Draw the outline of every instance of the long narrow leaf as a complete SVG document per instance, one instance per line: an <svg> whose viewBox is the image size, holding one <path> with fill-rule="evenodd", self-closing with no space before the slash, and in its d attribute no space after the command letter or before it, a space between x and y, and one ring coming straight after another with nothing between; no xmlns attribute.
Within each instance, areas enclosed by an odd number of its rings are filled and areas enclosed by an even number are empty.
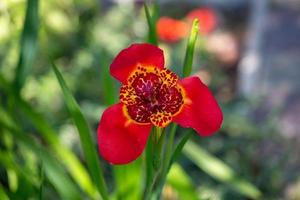
<svg viewBox="0 0 300 200"><path fill-rule="evenodd" d="M38 0L27 0L27 4L26 15L23 28L21 39L19 58L18 64L16 70L15 82L15 86L17 90L20 90L24 83L28 74L30 73L33 63L37 49L38 35L39 20L38 13L38 8L39 3Z"/></svg>
<svg viewBox="0 0 300 200"><path fill-rule="evenodd" d="M186 77L190 75L192 71L192 67L194 52L195 46L197 39L199 28L199 23L198 19L195 19L193 22L191 32L189 37L186 51L183 68L183 76Z"/></svg>
<svg viewBox="0 0 300 200"><path fill-rule="evenodd" d="M88 125L77 103L68 88L62 76L58 70L54 63L52 63L52 67L58 80L62 90L65 102L70 113L78 130L82 147L84 152L88 167L94 182L96 185L103 199L108 199L108 194L106 186L103 175L102 169L100 167L100 163L98 155L94 144L92 139Z"/></svg>
<svg viewBox="0 0 300 200"><path fill-rule="evenodd" d="M145 4L144 3L144 7L147 20L148 26L148 42L155 45L159 45L158 44L156 29L156 22L155 17L151 16L148 6Z"/></svg>
<svg viewBox="0 0 300 200"><path fill-rule="evenodd" d="M257 199L261 196L261 192L253 185L240 177L227 165L224 162L210 154L206 151L193 142L189 141L185 146L183 150L184 154L201 169L214 178L229 185L238 192L250 198Z"/></svg>

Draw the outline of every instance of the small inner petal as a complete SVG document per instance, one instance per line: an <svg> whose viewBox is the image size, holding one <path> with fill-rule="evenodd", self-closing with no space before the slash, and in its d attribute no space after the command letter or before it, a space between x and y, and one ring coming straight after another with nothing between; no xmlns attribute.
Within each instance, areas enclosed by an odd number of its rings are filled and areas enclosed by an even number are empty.
<svg viewBox="0 0 300 200"><path fill-rule="evenodd" d="M134 88L128 85L123 85L122 87L121 85L119 97L121 102L125 104L126 105L131 105L135 104L138 97L135 92Z"/></svg>
<svg viewBox="0 0 300 200"><path fill-rule="evenodd" d="M151 122L156 126L160 127L164 127L168 125L171 122L172 118L172 114L168 112L164 111L162 112L158 112L154 114L153 113L150 117Z"/></svg>
<svg viewBox="0 0 300 200"><path fill-rule="evenodd" d="M131 105L127 105L127 111L130 117L134 120L140 123L149 123L150 121L150 117L152 113L152 112L151 108L150 110L148 105L141 101L140 101L135 104Z"/></svg>
<svg viewBox="0 0 300 200"><path fill-rule="evenodd" d="M159 74L163 84L167 85L169 87L175 86L178 80L178 76L174 73L168 69L164 69L160 71L160 74Z"/></svg>

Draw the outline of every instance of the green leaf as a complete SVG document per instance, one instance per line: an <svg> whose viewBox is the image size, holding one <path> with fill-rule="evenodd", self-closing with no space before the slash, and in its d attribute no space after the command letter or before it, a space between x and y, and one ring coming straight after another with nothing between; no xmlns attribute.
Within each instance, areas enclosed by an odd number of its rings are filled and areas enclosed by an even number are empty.
<svg viewBox="0 0 300 200"><path fill-rule="evenodd" d="M27 6L26 13L21 40L19 58L18 64L16 69L15 82L15 86L17 90L20 90L24 84L27 77L31 70L37 50L38 36L39 19L38 12L38 4L39 6L38 0L27 0Z"/></svg>
<svg viewBox="0 0 300 200"><path fill-rule="evenodd" d="M201 169L208 174L214 178L229 185L235 190L240 193L250 198L257 199L261 197L261 192L253 185L240 177L227 165L224 162L210 154L206 151L193 142L189 141L185 146L183 150L184 154Z"/></svg>
<svg viewBox="0 0 300 200"><path fill-rule="evenodd" d="M99 157L92 139L88 125L78 105L67 86L62 76L58 70L54 63L52 63L52 67L58 80L62 90L65 102L70 113L78 130L79 135L84 154L87 162L87 164L93 180L99 191L103 199L108 199L108 195L106 185L104 181L103 173L101 167L100 169L100 164Z"/></svg>
<svg viewBox="0 0 300 200"><path fill-rule="evenodd" d="M56 133L45 118L41 114L34 110L34 108L28 103L22 99L19 95L15 95L13 91L14 88L10 87L10 85L0 73L0 87L2 90L4 92L15 101L13 106L23 112L26 116L33 124L38 131L49 145L54 154L58 157L68 170L74 179L79 185L91 198L95 198L97 195L95 188L92 182L88 173L85 168L79 160L74 153L61 143Z"/></svg>
<svg viewBox="0 0 300 200"><path fill-rule="evenodd" d="M154 45L158 45L157 35L156 30L156 21L155 17L152 17L156 15L155 14L155 13L151 16L148 6L147 6L145 2L144 7L144 8L147 20L148 26L148 42Z"/></svg>
<svg viewBox="0 0 300 200"><path fill-rule="evenodd" d="M198 34L199 28L199 23L198 19L195 19L193 22L190 35L188 40L186 52L183 67L183 77L186 77L190 75L192 71L192 67L194 52L196 42Z"/></svg>
<svg viewBox="0 0 300 200"><path fill-rule="evenodd" d="M189 177L181 166L177 164L173 164L168 174L167 179L167 183L170 185L179 193L180 199L191 200L195 200L199 199L197 196L196 188L193 184Z"/></svg>

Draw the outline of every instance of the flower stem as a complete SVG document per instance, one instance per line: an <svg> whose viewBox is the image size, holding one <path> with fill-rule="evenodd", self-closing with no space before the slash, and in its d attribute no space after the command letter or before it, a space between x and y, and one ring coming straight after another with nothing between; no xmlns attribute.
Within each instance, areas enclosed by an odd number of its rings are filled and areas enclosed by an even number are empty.
<svg viewBox="0 0 300 200"><path fill-rule="evenodd" d="M171 129L169 133L169 137L167 142L163 160L160 173L160 176L158 176L156 181L157 183L154 194L158 197L160 196L164 185L166 180L167 175L169 171L171 159L173 148L174 140L177 127L177 124L173 123L172 125L171 123Z"/></svg>
<svg viewBox="0 0 300 200"><path fill-rule="evenodd" d="M153 166L154 170L159 170L161 163L161 159L163 146L165 135L166 134L162 134L162 133L164 129L157 127L155 127L154 136L154 144L153 153L154 151L153 160Z"/></svg>
<svg viewBox="0 0 300 200"><path fill-rule="evenodd" d="M164 129L157 127L156 126L153 130L152 135L153 140L152 145L148 147L147 151L151 151L153 153L147 153L146 156L147 165L148 169L149 167L152 169L147 171L151 171L151 174L147 174L148 178L144 194L144 200L148 200L152 198L153 196L153 192L159 178L161 171L161 159L164 141L165 138ZM149 160L152 160L152 164L150 166ZM148 158L148 156L152 156L152 158Z"/></svg>

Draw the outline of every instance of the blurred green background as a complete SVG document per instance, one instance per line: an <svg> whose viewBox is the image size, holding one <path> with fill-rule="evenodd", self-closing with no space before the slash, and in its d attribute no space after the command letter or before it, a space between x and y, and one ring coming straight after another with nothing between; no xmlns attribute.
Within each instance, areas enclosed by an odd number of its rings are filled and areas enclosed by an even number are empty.
<svg viewBox="0 0 300 200"><path fill-rule="evenodd" d="M99 199L100 197L91 180L77 130L71 118L57 79L51 67L51 61L55 62L89 125L94 143L93 147L97 150L96 130L101 114L106 107L118 101L119 83L109 76L109 65L118 52L132 43L147 41L148 27L142 1L58 0L0 0L0 176L0 199ZM195 133L170 173L163 194L163 199L205 199L209 200L228 199L300 199L299 154L299 119L299 83L295 84L296 78L293 74L299 74L298 64L300 48L296 40L300 33L299 23L292 24L276 36L273 30L282 29L286 23L300 18L298 1L260 1L223 1L207 1L158 1L156 8L149 2L150 11L157 10L156 19L165 16L184 21L187 14L196 8L208 8L213 12L215 19L215 27L208 33L200 33L196 46L192 73L200 77L211 89L221 105L224 115L224 121L221 130L212 137L198 138ZM142 158L127 166L113 167L100 158L111 199L140 199L141 190ZM164 50L167 66L179 74L182 70L187 41L186 37L174 42L160 40L159 46ZM260 60L255 73L246 73L250 70L245 59L253 51ZM275 60L276 55L284 55L287 62ZM285 80L283 84L279 84L277 76ZM177 133L178 139L183 130L179 129ZM280 40L285 40L283 47ZM281 69L282 65L289 68ZM265 24L260 23L263 18Z"/></svg>

